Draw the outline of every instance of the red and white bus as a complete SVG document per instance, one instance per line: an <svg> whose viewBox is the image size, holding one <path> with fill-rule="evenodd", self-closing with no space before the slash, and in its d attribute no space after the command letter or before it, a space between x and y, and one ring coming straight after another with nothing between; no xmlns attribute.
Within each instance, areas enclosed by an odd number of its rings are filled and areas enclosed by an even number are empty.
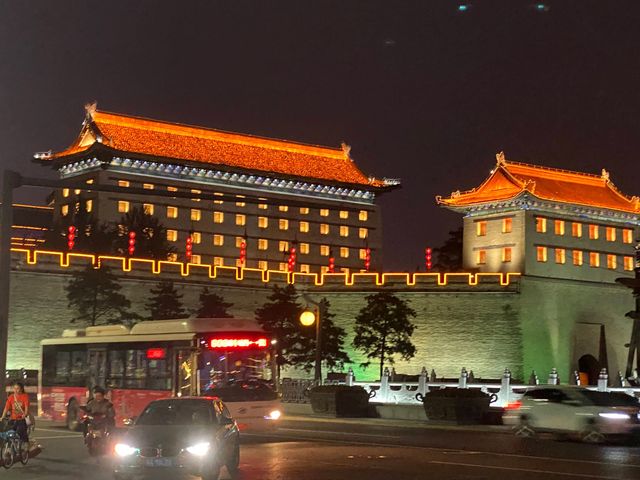
<svg viewBox="0 0 640 480"><path fill-rule="evenodd" d="M65 330L60 338L42 340L41 371L39 381L39 415L54 421L65 422L71 430L79 427L80 407L86 403L94 385L108 389L108 396L115 406L117 424L122 425L125 419L137 416L150 401L173 396L211 395L220 397L226 404L242 429L270 428L276 426L281 411L277 386L274 347L275 341L252 320L230 318L218 319L190 318L189 319L144 321L137 324L130 329L123 325L96 326L78 330Z"/></svg>

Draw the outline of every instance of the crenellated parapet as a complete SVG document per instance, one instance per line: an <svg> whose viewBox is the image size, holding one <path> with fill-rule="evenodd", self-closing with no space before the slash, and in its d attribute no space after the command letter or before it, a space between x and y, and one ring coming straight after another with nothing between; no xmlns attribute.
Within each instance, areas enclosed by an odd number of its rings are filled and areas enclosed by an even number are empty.
<svg viewBox="0 0 640 480"><path fill-rule="evenodd" d="M117 274L124 278L152 279L157 276L177 281L254 287L274 284L294 284L301 287L331 290L336 289L373 290L384 288L396 290L419 291L519 291L520 273L421 273L399 272L371 273L312 273L290 272L239 267L219 266L135 258L54 251L21 249L15 248L12 252L12 269L22 271L38 271L44 273L70 273L75 270L89 266L107 265Z"/></svg>

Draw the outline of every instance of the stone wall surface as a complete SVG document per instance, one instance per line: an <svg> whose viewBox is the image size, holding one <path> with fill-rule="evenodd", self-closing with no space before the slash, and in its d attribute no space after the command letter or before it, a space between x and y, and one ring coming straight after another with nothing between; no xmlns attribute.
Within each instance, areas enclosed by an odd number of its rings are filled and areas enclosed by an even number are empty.
<svg viewBox="0 0 640 480"><path fill-rule="evenodd" d="M416 356L408 361L397 360L396 369L399 373L417 374L423 366L434 369L438 376L456 377L462 366L474 370L476 376L497 377L505 366L510 366L516 375L522 371L521 337L519 332L517 283L509 287L491 286L469 286L467 282L409 292L412 287L375 287L375 283L365 282L361 285L348 286L336 283L332 286L316 287L302 284L298 285L299 292L307 291L317 300L325 296L331 303L331 312L336 315L334 321L347 331L346 347L352 360L358 379L375 379L378 375L378 367L374 364L365 371L358 365L365 360L361 353L355 352L351 344L353 337L353 322L358 312L365 304L365 297L380 288L399 289L398 295L409 302L416 312L414 340L417 350ZM44 338L58 337L64 328L80 328L86 326L70 323L73 313L68 309L65 288L73 268L62 268L58 265L29 266L21 264L12 272L11 301L8 364L9 368L39 368L39 341ZM172 278L183 297L184 306L191 310L197 307L199 293L205 284L235 305L229 310L237 317L253 317L255 310L265 302L271 290L271 284L249 281L193 279L176 275L143 275L130 272L121 274L122 292L132 301L132 310L145 316L145 303L154 284L161 278ZM288 371L286 375L300 376L301 372Z"/></svg>
<svg viewBox="0 0 640 480"><path fill-rule="evenodd" d="M558 368L562 383L567 382L582 355L590 354L597 358L599 340L593 334L605 325L609 369L612 374L624 369L631 324L623 315L634 307L630 292L618 285L531 277L516 278L507 286L502 286L494 279L479 279L479 285L469 285L469 277L450 277L448 285L438 285L436 281L413 285L393 277L384 285L377 285L374 278L364 277L347 286L343 279L327 279L321 287L302 280L295 282L299 292L308 291L317 301L324 296L330 301L335 322L347 331L346 347L358 380L372 380L378 378L378 366L374 363L366 370L358 365L366 359L351 346L354 320L369 294L384 289L395 291L416 310L414 341L417 348L417 355L407 362L398 358L395 367L398 373L417 374L423 366L435 370L438 377L457 377L462 367L473 370L476 377L498 378L505 368L509 368L514 379L527 379L534 368L541 381L545 381L551 368ZM67 306L65 287L75 267L61 267L59 263L45 262L34 265L17 262L12 273L8 368L39 368L39 343L41 339L59 336L64 328L78 328L86 326L69 323L72 315ZM257 279L235 280L235 273L223 271L214 279L201 274L181 275L179 268L159 275L139 271L123 272L118 270L125 295L132 301L133 309L144 316L149 291L160 278L174 280L187 308L196 309L201 288L207 285L234 305L230 311L237 317L253 317L255 310L265 302L273 284ZM285 371L285 376L300 376L303 372ZM281 282L287 275L276 276Z"/></svg>

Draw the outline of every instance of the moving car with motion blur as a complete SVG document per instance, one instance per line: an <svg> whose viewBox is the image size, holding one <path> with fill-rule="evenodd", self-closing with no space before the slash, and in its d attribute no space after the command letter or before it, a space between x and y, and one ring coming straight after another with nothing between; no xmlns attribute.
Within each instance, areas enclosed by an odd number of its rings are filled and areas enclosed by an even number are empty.
<svg viewBox="0 0 640 480"><path fill-rule="evenodd" d="M218 480L222 466L226 467L232 477L238 472L240 459L239 430L235 421L221 400L214 397L183 397L158 400L150 403L133 423L126 433L119 438L114 448L114 453L116 457L114 475L117 480L125 480L137 478L165 478L178 479L183 477L198 476L205 480Z"/></svg>
<svg viewBox="0 0 640 480"><path fill-rule="evenodd" d="M521 399L507 405L503 418L503 424L514 426L515 435L526 437L534 436L537 432L551 432L561 436L572 436L589 443L601 443L612 437L640 435L640 404L637 398L620 392L602 392L590 390L583 387L551 385L533 388L526 391Z"/></svg>

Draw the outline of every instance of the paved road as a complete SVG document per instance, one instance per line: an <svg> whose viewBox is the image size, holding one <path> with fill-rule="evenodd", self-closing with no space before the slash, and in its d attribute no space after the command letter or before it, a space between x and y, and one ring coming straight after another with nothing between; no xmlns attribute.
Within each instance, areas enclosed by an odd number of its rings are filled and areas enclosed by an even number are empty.
<svg viewBox="0 0 640 480"><path fill-rule="evenodd" d="M595 446L569 442L558 442L547 438L522 440L500 431L451 428L417 428L402 424L381 421L353 422L338 422L321 419L291 419L284 422L278 432L266 435L246 434L243 441L240 480L353 480L456 479L521 479L525 480L586 479L640 479L640 447L623 445ZM57 427L41 425L36 433L44 448L43 453L25 466L18 465L7 471L0 472L0 479L56 480L69 479L95 480L112 479L108 458L96 459L87 457L80 436ZM223 478L231 478L223 471Z"/></svg>

